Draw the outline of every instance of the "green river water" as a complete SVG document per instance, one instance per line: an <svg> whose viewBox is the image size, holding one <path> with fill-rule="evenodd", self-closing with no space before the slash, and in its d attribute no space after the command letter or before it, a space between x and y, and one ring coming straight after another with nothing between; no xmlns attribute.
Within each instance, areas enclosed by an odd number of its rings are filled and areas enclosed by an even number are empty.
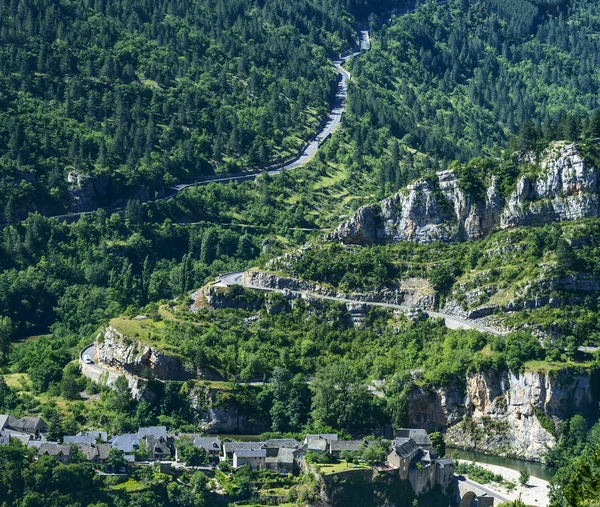
<svg viewBox="0 0 600 507"><path fill-rule="evenodd" d="M496 456L474 451L469 451L451 448L447 448L447 454L451 456L459 459L500 466L514 470L519 471L523 469L527 470L531 476L548 481L550 481L557 470L540 463Z"/></svg>

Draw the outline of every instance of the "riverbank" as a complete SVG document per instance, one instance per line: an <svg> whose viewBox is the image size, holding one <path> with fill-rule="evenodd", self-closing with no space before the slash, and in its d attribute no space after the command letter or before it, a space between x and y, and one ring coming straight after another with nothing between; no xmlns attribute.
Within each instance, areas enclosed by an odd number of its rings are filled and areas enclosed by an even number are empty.
<svg viewBox="0 0 600 507"><path fill-rule="evenodd" d="M556 469L542 463L522 460L494 455L477 451L466 450L448 447L447 454L453 458L463 461L470 461L478 463L480 465L484 464L495 465L501 467L510 469L519 472L524 469L528 471L531 476L550 482L556 472Z"/></svg>
<svg viewBox="0 0 600 507"><path fill-rule="evenodd" d="M511 490L495 482L491 483L485 484L487 488L496 492L500 495L515 501L520 495L523 501L527 505L545 507L549 506L549 482L545 480L531 476L527 485L523 486L519 483L519 478L520 472L504 467L479 462L469 461L464 462L476 464L495 474L500 474L505 480L515 484L515 488Z"/></svg>

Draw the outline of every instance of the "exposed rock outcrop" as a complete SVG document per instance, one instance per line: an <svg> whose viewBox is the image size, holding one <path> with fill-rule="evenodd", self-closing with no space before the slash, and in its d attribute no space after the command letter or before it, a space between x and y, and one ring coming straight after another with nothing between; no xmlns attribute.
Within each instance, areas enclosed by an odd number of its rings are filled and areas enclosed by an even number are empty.
<svg viewBox="0 0 600 507"><path fill-rule="evenodd" d="M289 298L300 297L290 292L301 292L312 293L332 298L350 299L356 302L373 302L400 305L425 310L432 310L436 303L436 293L426 279L414 278L403 280L393 286L381 288L377 290L346 293L339 292L333 289L322 286L321 284L295 278L262 271L251 270L244 273L242 281L245 285L256 288L284 290L290 291Z"/></svg>
<svg viewBox="0 0 600 507"><path fill-rule="evenodd" d="M67 177L67 181L69 185L69 191L73 201L72 209L75 211L88 211L98 207L97 199L106 195L110 180L109 175L105 174L98 176L91 176L73 171L68 173Z"/></svg>
<svg viewBox="0 0 600 507"><path fill-rule="evenodd" d="M353 217L338 226L328 239L348 244L367 245L393 243L406 240L422 243L437 241L449 242L481 238L495 231L520 226L538 226L557 221L599 216L599 197L597 193L597 169L587 164L574 144L554 143L542 157L538 175L523 175L519 178L516 190L503 202L497 187L496 179L492 177L484 196L469 195L459 188L458 175L451 170L439 172L434 179L417 181L392 197L383 201L378 205L371 205L360 208Z"/></svg>
<svg viewBox="0 0 600 507"><path fill-rule="evenodd" d="M155 192L160 196L164 196L164 189L160 187L151 190L148 186L129 187L117 176L106 173L100 174L85 174L72 170L67 175L67 181L69 188L69 193L72 200L70 207L72 211L79 212L92 211L102 205L107 206L124 206L128 200L136 200L142 202L148 201ZM113 196L119 196L116 200Z"/></svg>
<svg viewBox="0 0 600 507"><path fill-rule="evenodd" d="M270 429L269 421L265 418L258 417L254 414L244 412L240 406L222 391L197 385L190 393L191 406L201 427L202 431L210 433L241 434L259 434Z"/></svg>
<svg viewBox="0 0 600 507"><path fill-rule="evenodd" d="M96 359L99 365L104 366L113 370L137 376L141 376L144 369L150 369L157 379L170 380L184 380L198 376L196 372L188 366L184 365L180 359L166 354L140 342L124 335L112 326L109 325L104 331L98 334L95 341Z"/></svg>
<svg viewBox="0 0 600 507"><path fill-rule="evenodd" d="M408 394L407 398L409 410L408 415L408 421L409 427L418 428L423 428L431 432L454 425L461 421L464 414L464 410L465 394L462 386L455 382L447 386L434 388L414 387Z"/></svg>
<svg viewBox="0 0 600 507"><path fill-rule="evenodd" d="M577 413L587 416L593 416L597 406L597 397L590 374L579 370L567 369L557 372L532 372L516 373L491 371L471 374L467 379L466 390L461 392L456 385L434 389L415 388L409 395L409 424L414 427L426 427L429 431L446 428L446 442L454 446L533 460L542 460L545 453L556 444L554 433L562 421Z"/></svg>

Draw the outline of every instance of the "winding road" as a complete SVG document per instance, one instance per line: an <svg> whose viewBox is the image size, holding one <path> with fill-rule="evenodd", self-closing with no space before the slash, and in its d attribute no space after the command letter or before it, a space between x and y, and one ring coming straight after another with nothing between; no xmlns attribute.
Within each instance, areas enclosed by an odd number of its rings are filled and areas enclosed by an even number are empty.
<svg viewBox="0 0 600 507"><path fill-rule="evenodd" d="M244 272L236 272L221 275L216 282L215 286L225 286L240 285L249 289L271 292L290 293L303 297L308 297L352 304L364 304L370 306L381 307L405 311L415 310L407 306L388 303L362 301L349 298L329 296L307 291L296 291L287 289L267 288L251 285L243 281ZM90 344L81 351L79 359L82 369L82 374L98 383L102 374L108 374L108 384L114 382L122 373L106 368L98 364L94 344ZM474 322L439 312L428 311L427 314L431 317L440 318L444 320L446 326L451 329L471 329L496 335L502 335L502 332L479 324ZM95 363L87 365L83 360L83 355L89 355ZM261 385L261 382L257 382L250 385Z"/></svg>
<svg viewBox="0 0 600 507"><path fill-rule="evenodd" d="M97 360L95 347L94 343L87 346L80 352L79 361L81 368L81 373L95 382L98 383L105 381L107 385L112 385L120 376L124 375L127 379L131 388L135 391L137 388L137 378L131 374L127 374L106 368L97 364ZM95 362L91 364L86 364L83 358L87 354Z"/></svg>
<svg viewBox="0 0 600 507"><path fill-rule="evenodd" d="M272 164L270 169L266 171L269 175L276 175L285 170L292 170L304 166L311 160L318 150L321 143L329 137L340 123L345 109L348 90L348 82L352 75L342 67L343 63L353 57L370 50L371 46L370 33L364 24L358 31L358 43L356 47L342 56L337 60L331 62L337 71L340 78L336 94L329 114L319 130L308 144L301 149L295 158L278 166L277 162ZM169 188L166 196L150 199L144 202L153 202L169 200L188 187L197 186L203 186L213 183L222 183L239 182L253 180L264 173L265 169L259 169L235 174L228 176L218 176L191 183L183 183L175 185ZM99 208L93 210L63 214L44 215L48 218L57 218L62 220L73 221L82 216L94 214ZM397 8L383 15L384 20L388 15L390 21L393 15L405 15L416 11L415 7L407 6L403 8ZM105 212L124 212L125 206L104 207ZM449 0L440 0L439 5L445 4ZM4 227L7 223L0 223Z"/></svg>
<svg viewBox="0 0 600 507"><path fill-rule="evenodd" d="M348 90L348 83L351 77L350 73L342 67L343 63L349 59L360 54L370 48L370 39L368 30L360 30L358 34L358 45L355 51L351 52L332 62L339 76L338 86L331 110L320 129L308 144L303 147L295 158L279 166L266 171L270 175L276 175L282 172L299 168L307 164L317 152L321 144L331 135L341 122L345 109ZM255 170L226 176L215 177L191 183L183 183L170 187L167 195L146 202L164 201L172 198L188 187L203 186L213 183L222 183L239 182L252 180L263 174L266 170ZM48 218L56 218L69 221L73 221L82 216L93 214L98 210L94 210L55 215L47 215ZM112 212L119 212L125 210L124 206L106 208L105 211Z"/></svg>
<svg viewBox="0 0 600 507"><path fill-rule="evenodd" d="M225 286L238 285L251 289L284 293L284 292L321 299L353 304L363 304L371 306L381 307L407 311L415 309L407 306L388 303L363 301L349 298L322 295L317 293L306 291L298 291L286 289L268 288L254 286L244 282L243 277L244 272L238 272L220 275L217 285ZM471 329L500 336L504 333L495 329L484 326L470 320L462 319L452 315L431 311L426 311L429 316L443 319L447 327L451 329Z"/></svg>

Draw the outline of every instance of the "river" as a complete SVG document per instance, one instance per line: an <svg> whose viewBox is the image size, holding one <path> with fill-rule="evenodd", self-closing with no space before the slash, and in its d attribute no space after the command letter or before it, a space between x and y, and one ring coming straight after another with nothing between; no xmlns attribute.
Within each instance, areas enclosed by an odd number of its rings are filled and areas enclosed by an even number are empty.
<svg viewBox="0 0 600 507"><path fill-rule="evenodd" d="M540 463L496 456L475 451L470 451L452 448L447 448L447 454L454 458L455 456L459 459L500 466L514 470L519 471L523 469L527 470L531 476L548 481L550 481L556 472L556 469Z"/></svg>

